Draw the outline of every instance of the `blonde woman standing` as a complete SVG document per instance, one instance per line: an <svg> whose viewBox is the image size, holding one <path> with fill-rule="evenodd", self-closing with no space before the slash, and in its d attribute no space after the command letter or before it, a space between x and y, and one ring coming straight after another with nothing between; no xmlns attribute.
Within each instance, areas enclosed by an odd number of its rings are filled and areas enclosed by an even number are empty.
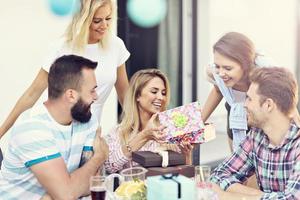
<svg viewBox="0 0 300 200"><path fill-rule="evenodd" d="M57 58L63 55L75 54L98 62L98 66L96 71L97 87L96 91L99 97L92 107L92 111L97 117L99 122L100 122L103 106L113 87L117 88L116 89L119 101L122 104L125 93L128 87L128 81L125 64L130 54L126 48L122 40L117 36L112 34L112 26L116 21L116 6L112 0L82 0L81 4L81 9L74 16L66 31L63 42L53 49L54 51L49 54L36 77L30 86L20 98L7 118L0 128L0 138L4 135L23 111L33 106L47 87L47 79L50 66L54 61Z"/></svg>

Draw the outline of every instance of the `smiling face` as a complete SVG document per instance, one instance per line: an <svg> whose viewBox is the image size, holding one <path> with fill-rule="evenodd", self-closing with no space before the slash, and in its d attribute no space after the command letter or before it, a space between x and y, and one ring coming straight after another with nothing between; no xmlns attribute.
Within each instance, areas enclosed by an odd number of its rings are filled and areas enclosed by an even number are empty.
<svg viewBox="0 0 300 200"><path fill-rule="evenodd" d="M265 111L264 110L263 103L260 102L260 95L257 94L258 86L257 84L253 83L252 83L249 88L247 92L247 97L244 106L246 108L247 112L247 119L249 126L253 127L262 128L264 124L265 124L267 120L267 116Z"/></svg>
<svg viewBox="0 0 300 200"><path fill-rule="evenodd" d="M214 61L216 68L216 73L222 78L224 82L227 87L235 87L239 85L239 84L243 84L244 70L243 72L242 66L238 63L222 55L217 52L215 52L214 55Z"/></svg>
<svg viewBox="0 0 300 200"><path fill-rule="evenodd" d="M80 96L79 97L77 101L73 106L71 109L71 114L73 119L82 123L85 123L89 121L91 117L91 105L98 97L95 89L96 89L97 85L96 84L96 80L94 72L94 70L90 69L83 69L82 72L82 83L80 92L78 92Z"/></svg>
<svg viewBox="0 0 300 200"><path fill-rule="evenodd" d="M110 5L109 4L105 4L97 9L92 20L89 30L89 42L90 44L99 42L105 35L106 34L111 23L112 15L112 10Z"/></svg>
<svg viewBox="0 0 300 200"><path fill-rule="evenodd" d="M139 110L139 112L147 112L150 116L154 114L155 113L160 112L164 110L167 98L166 95L166 88L164 83L162 79L158 77L154 77L154 78L150 80L142 90L140 95L137 97L137 101Z"/></svg>

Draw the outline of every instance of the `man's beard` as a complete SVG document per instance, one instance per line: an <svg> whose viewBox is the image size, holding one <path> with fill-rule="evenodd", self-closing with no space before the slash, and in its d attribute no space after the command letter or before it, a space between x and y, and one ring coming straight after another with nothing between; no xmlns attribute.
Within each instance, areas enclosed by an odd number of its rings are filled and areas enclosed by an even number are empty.
<svg viewBox="0 0 300 200"><path fill-rule="evenodd" d="M251 127L262 128L263 124L264 124L265 120L259 119L254 115L254 113L248 111L248 117L247 115L248 119L248 125Z"/></svg>
<svg viewBox="0 0 300 200"><path fill-rule="evenodd" d="M79 122L84 123L88 122L90 120L91 116L92 115L90 110L91 104L85 104L83 100L80 98L76 104L71 108L71 114L73 119Z"/></svg>

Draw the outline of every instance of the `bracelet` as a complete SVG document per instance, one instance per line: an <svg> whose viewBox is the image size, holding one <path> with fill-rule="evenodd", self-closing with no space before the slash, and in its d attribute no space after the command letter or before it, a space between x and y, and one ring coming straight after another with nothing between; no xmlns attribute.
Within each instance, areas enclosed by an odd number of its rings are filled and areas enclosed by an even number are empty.
<svg viewBox="0 0 300 200"><path fill-rule="evenodd" d="M131 146L127 143L126 146L128 152L131 153L132 151L132 150Z"/></svg>

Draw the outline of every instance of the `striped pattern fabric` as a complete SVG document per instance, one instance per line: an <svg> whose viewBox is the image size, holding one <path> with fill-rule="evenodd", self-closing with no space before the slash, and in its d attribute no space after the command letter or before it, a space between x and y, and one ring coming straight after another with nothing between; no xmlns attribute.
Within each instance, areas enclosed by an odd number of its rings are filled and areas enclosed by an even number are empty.
<svg viewBox="0 0 300 200"><path fill-rule="evenodd" d="M234 151L238 149L240 144L245 140L246 136L246 134L244 130L240 129L232 129L233 139L232 143L233 151Z"/></svg>
<svg viewBox="0 0 300 200"><path fill-rule="evenodd" d="M230 129L241 129L246 131L248 127L247 126L247 118L246 111L244 107L244 102L238 102L236 101L233 93L233 89L226 86L223 80L218 74L214 73L213 72L213 76L215 80L215 82L226 101L230 106L230 114L229 123Z"/></svg>
<svg viewBox="0 0 300 200"><path fill-rule="evenodd" d="M289 200L300 199L300 134L299 127L292 123L289 130L280 146L274 146L270 143L268 138L261 129L251 129L246 139L234 153L232 156L227 159L215 169L211 176L211 181L218 184L222 189L226 190L231 185L235 183L242 183L249 177L255 173L260 189L264 192L262 199L274 199Z"/></svg>
<svg viewBox="0 0 300 200"><path fill-rule="evenodd" d="M237 149L241 142L245 139L246 135L246 130L248 129L247 122L247 115L246 110L244 107L244 101L240 102L236 101L233 89L226 86L223 80L219 75L215 73L215 69L212 69L213 75L215 82L214 82L218 87L221 93L226 101L230 106L229 124L229 128L232 129L233 135L233 147L234 151L237 150Z"/></svg>
<svg viewBox="0 0 300 200"><path fill-rule="evenodd" d="M133 162L131 162L131 159L125 156L122 150L122 145L120 136L120 132L118 126L117 126L111 130L110 133L105 136L106 141L109 147L109 156L107 160L105 162L105 168L107 172L112 173L116 172L128 167L137 165L137 163ZM160 144L152 140L150 140L139 150L142 151L154 151L159 145Z"/></svg>
<svg viewBox="0 0 300 200"><path fill-rule="evenodd" d="M6 200L23 199L40 199L45 193L45 191L39 183L30 169L31 166L42 162L60 157L64 159L69 174L78 168L83 150L91 151L97 127L97 120L93 118L87 123L81 124L83 123L74 122L68 126L64 126L57 123L50 115L44 105L38 105L25 112L20 116L12 129L7 151L4 157L3 164L0 172L0 199Z"/></svg>

